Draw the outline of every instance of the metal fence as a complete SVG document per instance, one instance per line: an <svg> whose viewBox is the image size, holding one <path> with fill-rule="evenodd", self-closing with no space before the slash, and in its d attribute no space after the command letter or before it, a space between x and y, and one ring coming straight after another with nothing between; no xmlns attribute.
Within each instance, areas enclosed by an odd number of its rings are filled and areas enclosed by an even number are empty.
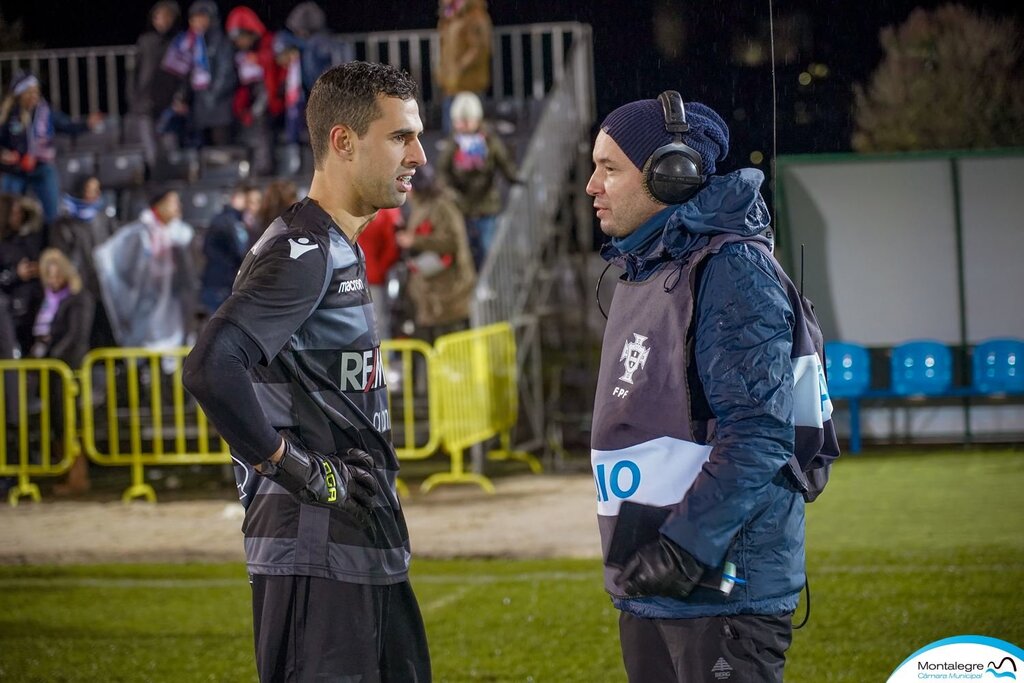
<svg viewBox="0 0 1024 683"><path fill-rule="evenodd" d="M40 499L39 487L30 481L31 476L55 476L67 471L77 454L77 441L75 437L75 412L76 388L73 372L62 362L48 359L0 360L0 449L4 455L0 459L0 476L17 477L17 483L9 490L9 502L14 506L25 495L35 501Z"/></svg>
<svg viewBox="0 0 1024 683"><path fill-rule="evenodd" d="M100 348L88 353L77 373L59 360L0 360L0 475L18 478L8 497L13 506L24 496L39 501L39 490L30 478L59 475L67 471L76 457L85 456L97 464L131 468L131 483L122 496L125 503L140 497L154 503L157 494L145 479L144 467L230 463L228 447L182 384L182 366L188 347L160 350L136 348ZM384 340L380 346L390 372L396 370L401 382L389 386L391 430L397 456L402 460L426 459L445 449L450 456L449 472L427 478L423 491L441 483L477 482L494 491L486 477L464 473L462 451L497 437L501 444L490 452L491 459L514 459L526 462L535 473L541 468L533 456L510 448L510 431L516 422L518 389L515 368L515 340L509 325L501 324L439 337L436 348L418 339Z"/></svg>
<svg viewBox="0 0 1024 683"><path fill-rule="evenodd" d="M518 346L517 366L528 433L517 434L520 445L529 449L548 446L542 367L539 309L543 307L545 296L539 291L558 282L558 271L566 267L564 254L554 255L552 245L560 241L560 249L564 250L573 217L589 215L589 203L581 188L570 187L572 173L586 166L585 151L588 147L590 128L596 116L594 97L592 41L589 26L581 26L564 60L531 139L520 170L525 185L512 188L507 205L497 224L496 235L480 274L471 313L474 327L509 320L516 331ZM566 196L574 196L577 207L566 207Z"/></svg>
<svg viewBox="0 0 1024 683"><path fill-rule="evenodd" d="M76 118L98 110L118 117L128 112L129 85L135 75L136 46L105 46L99 47L0 52L0 93L6 90L15 72L29 69L41 79L44 95L54 107ZM521 103L530 99L541 100L557 82L565 69L567 51L583 37L589 37L589 27L575 22L549 23L494 27L493 36L491 99ZM435 30L400 31L340 34L340 38L348 42L356 59L393 64L407 70L421 85L423 104L428 107L440 102L440 95L434 84L434 70L439 61L440 39Z"/></svg>
<svg viewBox="0 0 1024 683"><path fill-rule="evenodd" d="M526 462L535 473L541 471L540 463L529 453L511 448L511 430L515 427L518 416L518 374L516 366L516 343L512 328L507 322L438 337L431 383L438 387L440 432L452 464L450 472L433 474L425 480L422 487L425 492L437 485L445 483L474 483L493 493L493 486L487 477L475 472L466 472L464 466L464 452L471 447L497 437L502 445L488 454L491 459L513 459Z"/></svg>

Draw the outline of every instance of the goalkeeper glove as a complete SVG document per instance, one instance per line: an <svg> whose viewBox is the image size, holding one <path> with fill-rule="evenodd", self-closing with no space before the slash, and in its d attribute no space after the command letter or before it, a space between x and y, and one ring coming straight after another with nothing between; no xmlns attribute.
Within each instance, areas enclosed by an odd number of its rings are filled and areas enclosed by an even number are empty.
<svg viewBox="0 0 1024 683"><path fill-rule="evenodd" d="M379 490L378 484L372 473L374 464L370 455L361 449L353 448L347 449L344 454L324 454L307 449L285 434L283 455L279 462L264 461L259 472L284 488L301 502L351 511L352 504L368 509Z"/></svg>

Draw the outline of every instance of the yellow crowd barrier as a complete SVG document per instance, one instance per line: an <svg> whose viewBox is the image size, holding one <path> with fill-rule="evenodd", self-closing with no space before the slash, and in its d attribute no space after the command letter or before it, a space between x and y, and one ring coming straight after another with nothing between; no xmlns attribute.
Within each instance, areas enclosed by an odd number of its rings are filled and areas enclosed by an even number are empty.
<svg viewBox="0 0 1024 683"><path fill-rule="evenodd" d="M389 413L391 420L392 438L398 458L402 460L415 460L427 458L436 453L440 446L437 391L435 382L431 381L436 354L432 346L422 340L412 339L391 339L382 341L381 348L386 370L393 376L397 376L397 383L389 376ZM408 495L408 486L399 478L396 483L400 494Z"/></svg>
<svg viewBox="0 0 1024 683"><path fill-rule="evenodd" d="M144 479L145 466L230 463L229 450L182 384L182 365L189 348L170 349L102 348L87 353L78 376L60 360L0 361L0 448L0 476L17 476L18 482L8 495L13 505L24 495L39 500L39 488L28 479L32 476L54 476L66 472L80 451L99 465L131 467L131 485L124 491L123 500L156 500L155 490ZM500 446L487 454L490 459L514 459L526 462L535 473L541 470L540 463L529 453L510 449L510 433L517 420L518 398L514 337L510 325L499 324L440 337L434 347L418 339L385 340L381 345L386 367L394 380L389 385L389 415L393 441L400 460L426 459L444 448L450 457L450 471L430 475L421 486L424 493L443 483L476 483L489 492L495 491L488 477L464 470L464 453L468 448L496 437ZM77 429L76 397L80 397L81 430ZM399 480L400 491L407 492L405 484Z"/></svg>
<svg viewBox="0 0 1024 683"><path fill-rule="evenodd" d="M62 361L50 359L0 360L0 447L4 456L0 459L0 476L17 477L17 482L8 492L9 503L16 506L23 495L39 502L40 496L38 486L30 481L30 476L57 476L67 471L78 453L75 425L75 407L76 387L73 371Z"/></svg>
<svg viewBox="0 0 1024 683"><path fill-rule="evenodd" d="M216 464L230 462L228 446L212 429L203 411L185 391L182 382L182 365L189 348L159 350L132 348L100 348L86 354L81 372L82 398L82 446L90 459L102 465L130 465L132 473L132 483L122 496L126 502L139 497L155 503L155 490L144 481L144 465Z"/></svg>
<svg viewBox="0 0 1024 683"><path fill-rule="evenodd" d="M450 483L475 483L489 493L495 492L490 479L480 473L465 472L464 457L466 449L495 437L499 438L500 448L488 452L489 459L513 459L526 462L534 473L542 471L539 461L528 452L512 450L510 446L511 432L518 418L518 395L515 340L512 328L507 322L441 336L435 343L436 355L432 383L437 385L439 429L443 443L451 459L451 471L432 475L423 482L422 489L426 493L439 484Z"/></svg>

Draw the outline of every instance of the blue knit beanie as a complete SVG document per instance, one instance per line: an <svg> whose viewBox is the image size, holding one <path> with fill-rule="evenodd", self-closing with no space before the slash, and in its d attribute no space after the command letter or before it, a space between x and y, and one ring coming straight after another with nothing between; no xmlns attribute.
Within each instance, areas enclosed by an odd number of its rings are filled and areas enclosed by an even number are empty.
<svg viewBox="0 0 1024 683"><path fill-rule="evenodd" d="M631 102L618 108L608 115L600 128L612 138L636 167L642 171L646 161L656 149L671 142L674 136L667 132L662 105L655 98ZM683 135L683 141L701 155L704 175L713 175L716 162L724 159L728 153L729 133L726 123L714 110L699 102L685 102L684 107L689 131Z"/></svg>

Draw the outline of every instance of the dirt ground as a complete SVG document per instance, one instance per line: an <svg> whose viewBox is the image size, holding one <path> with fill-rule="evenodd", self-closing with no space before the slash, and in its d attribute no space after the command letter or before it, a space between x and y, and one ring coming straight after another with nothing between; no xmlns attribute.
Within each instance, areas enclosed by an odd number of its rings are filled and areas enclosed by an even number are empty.
<svg viewBox="0 0 1024 683"><path fill-rule="evenodd" d="M0 504L0 564L62 564L115 562L190 562L243 561L240 504L223 499L215 500L125 504L118 502L54 502L52 497L39 504L23 502L15 508ZM600 555L593 482L589 474L565 475L520 475L495 479L496 493L491 495L472 485L442 486L425 495L415 492L403 500L414 552L417 557L498 557L521 558L565 557L594 558Z"/></svg>

